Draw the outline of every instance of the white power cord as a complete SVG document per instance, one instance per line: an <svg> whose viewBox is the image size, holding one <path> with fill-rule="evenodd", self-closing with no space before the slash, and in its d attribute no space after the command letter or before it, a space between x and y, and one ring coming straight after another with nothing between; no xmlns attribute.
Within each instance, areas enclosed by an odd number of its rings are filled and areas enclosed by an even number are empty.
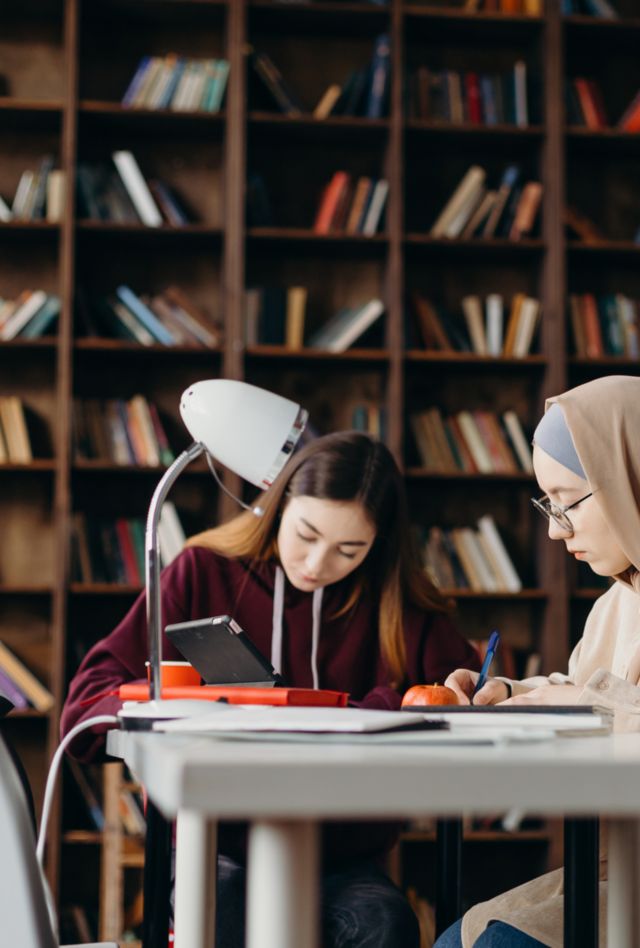
<svg viewBox="0 0 640 948"><path fill-rule="evenodd" d="M70 742L82 731L99 724L118 724L118 718L114 715L99 715L81 722L73 727L60 743L53 757L49 769L45 789L43 807L36 849L36 856L41 869L43 868L43 862L47 828L54 796L57 774L63 754Z"/></svg>

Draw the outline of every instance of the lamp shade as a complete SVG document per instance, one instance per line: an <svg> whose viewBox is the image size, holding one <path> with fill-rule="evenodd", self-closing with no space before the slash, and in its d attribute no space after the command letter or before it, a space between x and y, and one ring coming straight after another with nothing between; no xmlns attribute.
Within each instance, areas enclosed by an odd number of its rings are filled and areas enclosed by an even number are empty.
<svg viewBox="0 0 640 948"><path fill-rule="evenodd" d="M288 459L305 426L308 413L297 404L279 395L246 383L227 379L213 379L194 383L183 393L180 402L180 412L184 423L195 442L201 443L212 457L247 481L262 489L269 487Z"/></svg>

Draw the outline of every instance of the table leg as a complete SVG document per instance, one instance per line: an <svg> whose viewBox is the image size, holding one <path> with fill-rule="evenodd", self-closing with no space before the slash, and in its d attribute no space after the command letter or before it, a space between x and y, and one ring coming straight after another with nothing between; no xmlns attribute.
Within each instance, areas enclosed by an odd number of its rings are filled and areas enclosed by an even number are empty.
<svg viewBox="0 0 640 948"><path fill-rule="evenodd" d="M175 915L175 948L213 948L215 941L215 921L217 877L217 823L208 820L194 811L180 811L177 820L176 850Z"/></svg>
<svg viewBox="0 0 640 948"><path fill-rule="evenodd" d="M252 823L249 835L247 888L247 948L315 948L319 945L318 926L319 881L318 864L318 826L312 822L264 821Z"/></svg>
<svg viewBox="0 0 640 948"><path fill-rule="evenodd" d="M564 825L564 851L565 874L564 885L564 948L598 948L599 903L598 892L599 864L599 822L597 818L566 818Z"/></svg>
<svg viewBox="0 0 640 948"><path fill-rule="evenodd" d="M143 887L144 911L142 940L143 948L167 948L169 921L171 874L171 823L165 819L152 802L147 797L146 810L145 864Z"/></svg>
<svg viewBox="0 0 640 948"><path fill-rule="evenodd" d="M462 820L458 818L437 820L436 837L436 934L440 935L461 916L461 858L462 836Z"/></svg>
<svg viewBox="0 0 640 948"><path fill-rule="evenodd" d="M638 897L640 882L639 860L640 856L640 824L636 819L621 820L612 819L608 824L608 891L607 914L607 944L616 948L636 948L640 943L640 923Z"/></svg>

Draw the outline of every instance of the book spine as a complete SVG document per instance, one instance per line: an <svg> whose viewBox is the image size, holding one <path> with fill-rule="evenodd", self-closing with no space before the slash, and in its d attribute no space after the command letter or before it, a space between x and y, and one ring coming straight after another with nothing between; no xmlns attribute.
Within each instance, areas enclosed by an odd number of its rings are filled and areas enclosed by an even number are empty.
<svg viewBox="0 0 640 948"><path fill-rule="evenodd" d="M152 196L148 186L132 153L124 150L113 152L113 161L125 187L143 223L151 227L160 227L162 223L162 216Z"/></svg>

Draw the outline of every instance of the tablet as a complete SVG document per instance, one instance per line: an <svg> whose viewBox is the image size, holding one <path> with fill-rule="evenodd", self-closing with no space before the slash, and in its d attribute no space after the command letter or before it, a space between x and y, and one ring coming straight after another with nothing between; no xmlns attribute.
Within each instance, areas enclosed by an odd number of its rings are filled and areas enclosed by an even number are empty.
<svg viewBox="0 0 640 948"><path fill-rule="evenodd" d="M207 685L247 685L274 686L286 684L282 678L252 642L237 622L227 614L203 619L166 625L165 632L169 640L200 674Z"/></svg>

